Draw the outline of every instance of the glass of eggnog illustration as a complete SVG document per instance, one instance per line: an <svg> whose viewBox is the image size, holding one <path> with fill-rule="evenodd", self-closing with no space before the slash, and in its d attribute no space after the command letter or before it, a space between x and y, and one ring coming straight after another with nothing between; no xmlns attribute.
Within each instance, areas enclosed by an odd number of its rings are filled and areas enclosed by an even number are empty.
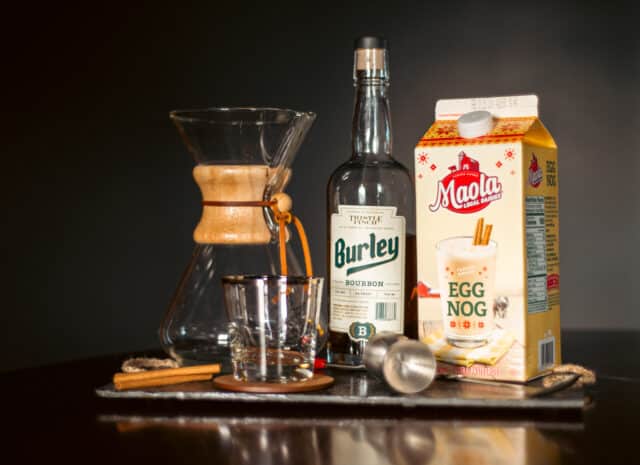
<svg viewBox="0 0 640 465"><path fill-rule="evenodd" d="M490 240L492 225L484 226L481 218L476 225L476 232L474 236L461 236L446 238L436 244L437 265L444 330L445 335L449 343L455 346L466 348L478 347L487 343L494 328L494 314L493 310L497 244Z"/></svg>

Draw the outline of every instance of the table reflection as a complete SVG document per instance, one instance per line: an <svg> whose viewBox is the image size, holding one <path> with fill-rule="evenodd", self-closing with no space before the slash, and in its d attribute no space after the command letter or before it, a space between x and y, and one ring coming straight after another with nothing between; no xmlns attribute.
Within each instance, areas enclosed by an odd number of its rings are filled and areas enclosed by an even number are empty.
<svg viewBox="0 0 640 465"><path fill-rule="evenodd" d="M234 465L257 464L312 464L351 465L361 463L372 464L414 465L515 464L560 463L563 444L553 437L563 437L568 432L582 430L582 424L566 423L546 425L524 424L441 421L406 419L347 419L319 418L315 419L196 417L154 417L104 416L99 418L100 422L114 424L116 433L125 441L150 441L158 447L169 447L174 454L178 448L188 448L189 455L193 456L195 447L203 459L215 457ZM557 431L564 432L559 436L553 436Z"/></svg>

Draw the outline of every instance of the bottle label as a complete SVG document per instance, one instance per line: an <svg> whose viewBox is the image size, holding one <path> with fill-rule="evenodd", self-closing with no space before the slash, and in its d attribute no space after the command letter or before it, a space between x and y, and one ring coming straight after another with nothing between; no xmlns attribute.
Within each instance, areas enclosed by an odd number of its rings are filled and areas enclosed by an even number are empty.
<svg viewBox="0 0 640 465"><path fill-rule="evenodd" d="M384 331L403 332L404 316L404 273L406 221L404 217L396 215L397 207L339 205L337 213L332 214L331 219L330 261L331 271L330 302L330 329L336 332L347 333L352 340L366 340L377 332Z"/></svg>

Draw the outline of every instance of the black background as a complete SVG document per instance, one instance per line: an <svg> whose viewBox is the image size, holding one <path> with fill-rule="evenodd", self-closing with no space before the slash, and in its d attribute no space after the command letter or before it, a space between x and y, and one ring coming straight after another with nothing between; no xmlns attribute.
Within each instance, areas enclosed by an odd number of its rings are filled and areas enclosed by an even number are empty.
<svg viewBox="0 0 640 465"><path fill-rule="evenodd" d="M325 273L325 185L332 170L349 156L353 91L351 78L353 38L367 33L388 37L391 48L391 97L395 156L413 170L413 146L432 122L435 102L441 98L537 93L542 119L559 144L562 277L562 325L568 328L640 328L640 310L632 294L638 269L640 141L640 59L638 13L631 2L466 2L347 2L343 4L290 2L164 2L125 4L39 5L25 2L4 14L2 75L5 89L2 139L4 220L2 235L4 266L0 369L5 370L100 354L157 347L157 327L193 247L191 234L200 212L199 194L191 176L192 163L167 115L175 108L246 105L286 107L317 112L318 118L293 165L294 176L288 190L294 199L294 208L311 233L312 251L320 275Z"/></svg>

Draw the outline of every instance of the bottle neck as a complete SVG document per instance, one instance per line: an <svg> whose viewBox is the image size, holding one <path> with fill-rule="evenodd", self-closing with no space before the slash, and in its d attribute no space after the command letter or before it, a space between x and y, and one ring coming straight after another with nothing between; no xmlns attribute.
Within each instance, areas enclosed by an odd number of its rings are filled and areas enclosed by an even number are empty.
<svg viewBox="0 0 640 465"><path fill-rule="evenodd" d="M352 128L352 158L387 159L391 157L392 149L392 137L390 111L388 96L388 79L358 79L356 83L356 96Z"/></svg>

